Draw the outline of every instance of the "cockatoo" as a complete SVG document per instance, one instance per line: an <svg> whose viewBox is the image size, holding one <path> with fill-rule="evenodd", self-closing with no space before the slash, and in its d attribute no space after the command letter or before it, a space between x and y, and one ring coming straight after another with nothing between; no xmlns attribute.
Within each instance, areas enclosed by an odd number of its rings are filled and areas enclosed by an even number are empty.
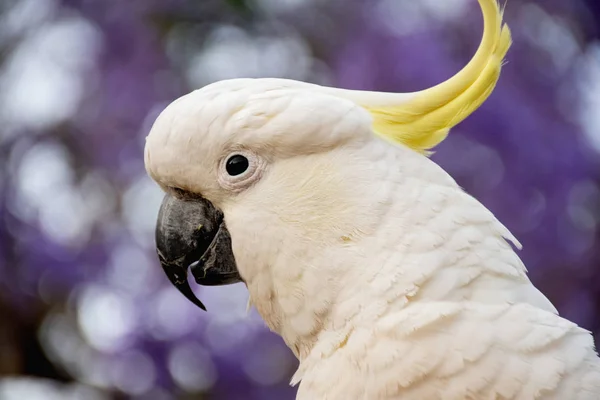
<svg viewBox="0 0 600 400"><path fill-rule="evenodd" d="M397 399L408 400L517 399L600 400L600 364L590 332L559 316L554 306L528 279L525 267L511 245L520 248L518 241L483 205L462 190L446 172L427 157L429 150L443 140L448 131L480 106L494 89L512 39L496 0L478 0L484 17L484 37L473 59L458 74L442 84L423 91L401 94L345 90L283 79L235 79L214 83L175 100L157 118L145 142L146 171L166 193L159 212L156 235L158 257L169 279L187 298L204 308L187 284L188 267L200 285L220 285L244 282L251 301L269 328L281 336L300 362L291 384L299 384L297 400Z"/></svg>

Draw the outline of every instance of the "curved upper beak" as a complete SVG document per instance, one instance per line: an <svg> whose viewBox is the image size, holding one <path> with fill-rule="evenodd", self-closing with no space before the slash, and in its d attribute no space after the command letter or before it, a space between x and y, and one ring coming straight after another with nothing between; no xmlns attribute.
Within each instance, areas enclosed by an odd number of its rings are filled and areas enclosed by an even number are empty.
<svg viewBox="0 0 600 400"><path fill-rule="evenodd" d="M224 221L222 212L216 208L211 202L201 197L186 199L180 199L166 193L160 208L156 228L156 244L158 256L162 267L170 281L185 297L204 310L206 309L202 302L198 300L189 285L187 278L187 269L191 267L192 273L198 284L208 286L232 284L242 281L237 268L231 245L231 238Z"/></svg>

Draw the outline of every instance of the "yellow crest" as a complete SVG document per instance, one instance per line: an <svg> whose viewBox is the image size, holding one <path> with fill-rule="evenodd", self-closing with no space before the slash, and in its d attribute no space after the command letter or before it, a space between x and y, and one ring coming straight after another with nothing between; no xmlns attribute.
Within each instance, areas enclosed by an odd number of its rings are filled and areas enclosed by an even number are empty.
<svg viewBox="0 0 600 400"><path fill-rule="evenodd" d="M476 53L470 62L457 74L445 82L423 91L402 95L395 103L387 93L386 100L375 105L368 101L362 102L359 97L355 97L358 103L370 112L373 118L373 130L386 139L404 144L419 152L427 154L429 150L445 139L450 129L462 121L482 104L492 92L498 80L503 60L512 42L510 31L507 25L502 22L503 13L496 0L478 0L483 14L484 22L483 38ZM373 99L373 91L368 98Z"/></svg>

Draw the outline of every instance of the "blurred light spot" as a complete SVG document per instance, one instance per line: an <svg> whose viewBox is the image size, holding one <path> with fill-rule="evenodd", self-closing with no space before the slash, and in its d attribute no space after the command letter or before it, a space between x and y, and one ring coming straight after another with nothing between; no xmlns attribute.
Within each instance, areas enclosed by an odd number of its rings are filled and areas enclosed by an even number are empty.
<svg viewBox="0 0 600 400"><path fill-rule="evenodd" d="M211 313L215 313L221 322L227 322L236 323L247 318L247 304L249 295L245 285L241 284L230 285L223 287L212 287L208 286L202 288L202 299Z"/></svg>
<svg viewBox="0 0 600 400"><path fill-rule="evenodd" d="M123 198L123 217L137 242L146 247L154 246L154 231L159 208L164 194L155 182L154 182L144 174L131 186L126 191Z"/></svg>
<svg viewBox="0 0 600 400"><path fill-rule="evenodd" d="M76 331L75 327L70 323L68 318L62 314L52 312L47 315L42 324L40 330L40 341L50 359L66 368L69 372L77 370L76 361L82 351L85 351L86 345Z"/></svg>
<svg viewBox="0 0 600 400"><path fill-rule="evenodd" d="M577 71L574 75L577 80L577 84L580 94L582 104L579 119L585 133L590 144L596 151L600 151L600 111L600 78L600 42L596 42L588 46L585 55L581 57Z"/></svg>
<svg viewBox="0 0 600 400"><path fill-rule="evenodd" d="M534 231L542 221L545 215L547 201L544 193L538 190L532 190L531 194L525 203L522 213L522 218L514 224L516 228L520 233L522 233Z"/></svg>
<svg viewBox="0 0 600 400"><path fill-rule="evenodd" d="M471 181L471 187L475 190L482 192L491 191L499 185L505 176L505 166L502 158L496 150L488 146L479 143L460 135L456 132L445 140L446 153L460 155L460 157L454 157L451 165L446 166L452 168L451 173L452 176L462 175ZM476 175L471 172L475 170L479 172Z"/></svg>
<svg viewBox="0 0 600 400"><path fill-rule="evenodd" d="M108 400L108 396L105 396L95 389L75 383L69 384L61 384L54 380L38 378L10 377L12 378L4 378L0 380L0 399L5 400L104 400Z"/></svg>
<svg viewBox="0 0 600 400"><path fill-rule="evenodd" d="M77 355L77 369L70 372L82 381L98 387L109 388L113 388L111 377L112 365L109 355L93 350L90 346L86 350Z"/></svg>
<svg viewBox="0 0 600 400"><path fill-rule="evenodd" d="M46 197L46 203L40 211L40 220L41 226L46 235L59 243L66 245L82 245L88 241L90 230L89 222L85 216L85 207L82 199L77 191L67 189L52 198Z"/></svg>
<svg viewBox="0 0 600 400"><path fill-rule="evenodd" d="M211 351L218 353L226 353L239 346L252 340L256 334L264 329L264 322L255 314L249 314L247 309L248 295L246 288L242 283L225 287L204 287L200 296L209 311L208 315L202 316L202 320L206 321L205 340ZM186 301L181 294L176 294Z"/></svg>
<svg viewBox="0 0 600 400"><path fill-rule="evenodd" d="M256 4L263 10L267 12L273 12L277 13L282 12L288 12L296 10L302 6L306 6L315 0L256 0Z"/></svg>
<svg viewBox="0 0 600 400"><path fill-rule="evenodd" d="M564 215L557 219L558 225L557 227L559 243L573 256L572 261L577 257L583 256L587 252L593 248L595 240L594 231L585 231L576 226L569 215Z"/></svg>
<svg viewBox="0 0 600 400"><path fill-rule="evenodd" d="M129 244L120 244L112 252L111 259L107 273L108 282L113 286L124 290L135 296L151 292L155 289L154 279L161 272L156 260L150 260L147 254L137 246Z"/></svg>
<svg viewBox="0 0 600 400"><path fill-rule="evenodd" d="M116 206L116 188L108 182L106 178L101 175L98 171L94 170L87 174L81 182L78 190L85 205L87 218L89 220L104 220L111 215Z"/></svg>
<svg viewBox="0 0 600 400"><path fill-rule="evenodd" d="M600 189L593 181L583 181L575 184L569 193L569 201L567 207L568 214L572 222L581 230L595 234L597 226L600 221L600 216L594 208L600 206Z"/></svg>
<svg viewBox="0 0 600 400"><path fill-rule="evenodd" d="M470 4L467 0L423 0L419 1L409 0L380 0L377 4L373 13L373 20L372 22L375 27L383 27L388 31L396 35L401 36L410 35L422 30L427 30L431 29L432 17L442 21L454 20L463 15Z"/></svg>
<svg viewBox="0 0 600 400"><path fill-rule="evenodd" d="M242 363L243 369L247 376L255 382L262 385L274 385L288 379L289 370L292 368L290 352L287 348L280 344L270 342L262 344L259 348L255 347L250 356L242 358Z"/></svg>
<svg viewBox="0 0 600 400"><path fill-rule="evenodd" d="M188 391L206 391L212 387L215 383L217 378L217 372L209 353L200 344L193 342L179 344L169 353L168 366L169 370L174 379L180 387Z"/></svg>
<svg viewBox="0 0 600 400"><path fill-rule="evenodd" d="M150 390L150 391L139 396L132 397L130 400L144 400L148 399L153 400L173 400L173 396L169 393L171 392L164 389L156 387Z"/></svg>
<svg viewBox="0 0 600 400"><path fill-rule="evenodd" d="M52 304L55 302L61 301L57 297L57 292L56 287L61 285L54 278L54 271L48 270L43 272L39 277L38 282L38 287L37 292L41 300L48 304Z"/></svg>
<svg viewBox="0 0 600 400"><path fill-rule="evenodd" d="M25 152L20 160L20 164L12 165L12 169L17 170L17 200L13 205L13 212L22 219L29 220L35 218L37 209L43 208L48 200L55 197L64 190L68 190L74 177L69 163L70 155L63 146L55 142L44 142L35 145Z"/></svg>
<svg viewBox="0 0 600 400"><path fill-rule="evenodd" d="M79 325L86 340L94 347L102 351L113 352L122 349L126 344L128 337L136 327L136 316L134 307L128 299L114 291L100 286L89 286L84 288L78 298L78 308L77 312Z"/></svg>
<svg viewBox="0 0 600 400"><path fill-rule="evenodd" d="M392 33L399 36L409 35L424 27L427 21L427 17L423 8L423 5L418 2L411 0L382 0L378 2L373 15L374 20L373 22L374 26L382 26L387 30Z"/></svg>
<svg viewBox="0 0 600 400"><path fill-rule="evenodd" d="M75 247L83 245L89 238L91 226L97 213L91 208L98 204L83 195L73 184L73 172L69 163L70 155L63 146L53 142L43 142L32 147L23 156L17 171L18 175L16 201L10 204L11 211L21 219L31 222L37 215L41 226L45 234L56 242L61 244Z"/></svg>
<svg viewBox="0 0 600 400"><path fill-rule="evenodd" d="M70 163L71 155L63 145L49 140L34 145L25 152L20 159L11 158L11 169L17 171L17 185L16 200L9 204L11 212L24 221L33 222L37 217L45 234L59 244L74 247L83 246L89 239L92 226L97 220L102 220L110 214L115 205L114 188L98 174L93 172L85 176L78 188L74 181L74 174Z"/></svg>
<svg viewBox="0 0 600 400"><path fill-rule="evenodd" d="M532 3L524 3L520 9L520 28L524 30L525 38L536 46L541 48L549 54L556 70L562 73L571 66L575 57L579 52L579 46L572 32L566 24L561 20L550 15L542 8L536 4Z"/></svg>
<svg viewBox="0 0 600 400"><path fill-rule="evenodd" d="M196 326L197 319L193 317L195 313L197 316L200 311L175 288L169 285L160 290L154 298L152 325L151 328L153 336L159 339L166 340L170 340L178 338L192 331Z"/></svg>
<svg viewBox="0 0 600 400"><path fill-rule="evenodd" d="M29 29L34 29L50 17L56 9L56 0L20 0L14 2L14 5L6 12L0 16L0 41L6 41L12 37Z"/></svg>
<svg viewBox="0 0 600 400"><path fill-rule="evenodd" d="M477 144L470 149L470 154L466 155L466 159L470 169L481 172L473 175L474 187L483 191L487 191L495 189L497 185L501 182L504 176L505 170L504 164L502 158L496 150L488 146Z"/></svg>
<svg viewBox="0 0 600 400"><path fill-rule="evenodd" d="M447 0L443 1L435 0L422 0L420 1L433 16L443 21L454 20L465 14L467 8L474 7L474 3L469 0ZM407 2L411 0L403 0Z"/></svg>
<svg viewBox="0 0 600 400"><path fill-rule="evenodd" d="M0 83L0 103L2 107L2 117L10 125L41 129L49 127L67 119L75 112L83 93L84 83L88 89L91 83L89 78L84 82L84 73L92 69L100 47L101 35L96 27L82 17L72 16L55 22L42 25L24 40L8 58ZM6 126L3 132L7 133Z"/></svg>
<svg viewBox="0 0 600 400"><path fill-rule="evenodd" d="M52 311L44 320L40 332L40 341L46 353L52 362L64 368L67 372L78 380L99 387L112 388L109 375L111 368L105 355L94 350L84 341L77 329L76 321L68 315Z"/></svg>
<svg viewBox="0 0 600 400"><path fill-rule="evenodd" d="M139 351L130 351L124 354L121 354L113 360L113 366L111 370L112 380L117 388L126 393L133 395L140 395L148 391L153 387L156 376L156 370L152 359L147 355Z"/></svg>
<svg viewBox="0 0 600 400"><path fill-rule="evenodd" d="M219 80L244 77L267 77L301 79L308 74L311 62L308 47L301 37L288 33L275 37L263 36L253 37L237 27L221 26L213 31L207 39L205 48L191 61L187 74L192 86L199 87Z"/></svg>
<svg viewBox="0 0 600 400"><path fill-rule="evenodd" d="M207 344L212 352L217 353L227 353L232 351L235 347L246 343L253 338L256 331L250 323L242 323L226 322L217 317L210 320L206 329L205 338Z"/></svg>

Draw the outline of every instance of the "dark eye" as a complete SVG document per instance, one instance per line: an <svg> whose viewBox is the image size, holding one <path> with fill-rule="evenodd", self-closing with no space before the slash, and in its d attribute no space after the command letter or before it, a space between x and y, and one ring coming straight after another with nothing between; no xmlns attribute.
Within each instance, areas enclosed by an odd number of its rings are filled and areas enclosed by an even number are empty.
<svg viewBox="0 0 600 400"><path fill-rule="evenodd" d="M235 176L239 175L243 173L247 170L249 166L249 162L247 158L242 155L237 154L229 158L226 163L226 169L227 173L231 176Z"/></svg>

